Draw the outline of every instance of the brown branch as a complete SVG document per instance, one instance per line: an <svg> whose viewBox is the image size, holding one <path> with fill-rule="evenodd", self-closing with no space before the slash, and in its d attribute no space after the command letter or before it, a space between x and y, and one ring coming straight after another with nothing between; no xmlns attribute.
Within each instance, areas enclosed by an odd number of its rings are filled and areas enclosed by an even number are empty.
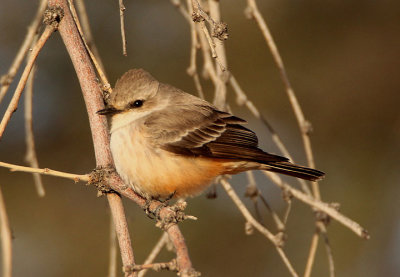
<svg viewBox="0 0 400 277"><path fill-rule="evenodd" d="M112 92L111 87L104 72L103 64L102 63L100 59L98 60L86 41L85 36L84 36L80 22L78 18L74 3L72 0L67 0L68 2L71 14L74 21L78 30L80 37L83 42L93 64L97 72L102 83L102 90L107 96ZM97 50L94 46L93 50Z"/></svg>
<svg viewBox="0 0 400 277"><path fill-rule="evenodd" d="M164 231L162 235L146 259L144 263L145 264L151 264L166 244L167 244L168 240L168 234L165 232ZM148 269L143 269L143 270L139 272L138 277L142 277L147 273Z"/></svg>
<svg viewBox="0 0 400 277"><path fill-rule="evenodd" d="M2 76L0 80L1 89L0 90L0 103L1 103L8 90L8 89L12 82L17 72L25 57L28 50L32 43L34 37L37 32L40 25L42 21L43 15L47 5L47 0L41 0L38 9L34 18L28 29L26 36L17 54L14 59L10 68L7 74Z"/></svg>
<svg viewBox="0 0 400 277"><path fill-rule="evenodd" d="M100 68L104 71L104 67L100 58L99 59L100 56L93 37L90 26L89 21L84 2L84 0L78 0L76 1L75 1L79 15L82 27L83 38L85 38L86 43L88 47L93 53L93 54L96 58L97 61Z"/></svg>
<svg viewBox="0 0 400 277"><path fill-rule="evenodd" d="M123 55L126 56L127 56L127 47L126 49L127 44L125 32L124 14L125 10L126 9L124 5L123 0L119 0L120 19L120 25L121 31L122 43Z"/></svg>
<svg viewBox="0 0 400 277"><path fill-rule="evenodd" d="M102 93L96 81L96 74L78 30L73 19L66 0L51 0L48 7L57 8L61 8L64 12L64 17L59 26L59 31L73 64L78 77L87 108L95 153L97 167L105 167L112 164L111 152L110 152L108 135L106 127L106 119L96 115L96 111L103 108L103 102ZM134 265L134 257L124 212L121 199L119 195L112 193L108 193L107 197L116 227L122 260L124 266L130 266ZM126 274L126 276L135 276L132 274Z"/></svg>
<svg viewBox="0 0 400 277"><path fill-rule="evenodd" d="M359 236L365 239L369 239L370 237L367 230L354 221L340 213L335 208L330 205L312 197L292 187L286 183L276 174L272 172L266 171L262 172L268 177L278 186L284 191L286 191L292 195L295 198L307 204L313 208L326 214L333 219L339 222L351 230Z"/></svg>
<svg viewBox="0 0 400 277"><path fill-rule="evenodd" d="M311 143L310 139L309 134L311 130L311 126L310 122L306 120L304 114L298 101L288 77L284 64L274 40L270 31L256 4L256 0L248 0L248 4L247 11L249 15L255 19L263 35L270 50L274 60L277 66L283 83L296 117L301 133L308 163L308 167L315 168L315 164L312 152ZM317 182L313 182L312 187L315 198L320 199L320 194L318 184Z"/></svg>
<svg viewBox="0 0 400 277"><path fill-rule="evenodd" d="M252 216L238 196L229 183L222 178L220 182L227 193L231 198L239 209L242 214L249 223L268 239L273 243L278 253L291 274L292 276L297 277L298 275L282 249L283 244L283 240L282 233L278 233L277 235L274 235L256 220Z"/></svg>
<svg viewBox="0 0 400 277"><path fill-rule="evenodd" d="M11 118L12 114L16 111L18 104L20 98L34 63L39 53L48 39L57 27L53 25L48 25L44 31L33 49L32 48L31 56L23 72L15 92L3 117L0 124L0 141L8 123Z"/></svg>
<svg viewBox="0 0 400 277"><path fill-rule="evenodd" d="M204 94L200 81L199 75L197 71L197 60L196 58L197 54L197 50L199 47L199 45L197 37L196 27L195 23L191 20L189 20L189 22L191 33L191 49L190 60L190 64L187 70L188 75L192 77L194 81L196 88L197 91L200 98L204 99ZM187 3L189 11L188 11L191 15L193 12L192 6L191 4L191 0L187 0ZM184 14L186 14L185 11Z"/></svg>
<svg viewBox="0 0 400 277"><path fill-rule="evenodd" d="M12 277L12 236L7 214L5 203L2 193L1 186L0 187L0 236L2 248L2 277Z"/></svg>
<svg viewBox="0 0 400 277"><path fill-rule="evenodd" d="M61 6L65 12L65 16L60 24L59 31L66 46L72 60L79 79L87 108L94 146L97 166L102 167L107 167L112 165L112 161L109 143L109 137L105 118L96 114L96 112L104 107L102 95L100 90L96 82L96 75L90 59L69 11L65 1L59 0L51 0L49 6ZM178 266L181 276L193 276L194 271L190 260L185 242L181 232L176 224L170 224L166 230L176 250ZM127 230L118 230L123 224L117 226L117 231L121 254L123 255L123 260L124 266L129 266L134 265L133 255ZM133 200L140 206L144 208L146 205L146 200L134 193L132 189L126 187L116 173L109 180L110 187ZM121 200L114 194L107 194L110 206L117 204ZM175 212L168 208L164 208L159 211L162 220ZM160 204L152 203L148 209L155 211ZM122 213L123 209L114 209L113 215L118 211ZM115 221L122 217L114 218Z"/></svg>
<svg viewBox="0 0 400 277"><path fill-rule="evenodd" d="M308 257L304 274L304 277L310 277L313 265L315 260L315 256L318 245L319 238L319 234L317 230L316 230L313 235L312 240L311 238L311 243Z"/></svg>
<svg viewBox="0 0 400 277"><path fill-rule="evenodd" d="M2 162L0 162L0 167L3 167L8 168L13 172L22 172L35 173L45 175L70 179L76 182L82 181L84 182L88 182L89 180L89 175L86 174L82 175L67 173L46 168L42 169L40 168L36 168L21 166L13 164Z"/></svg>
<svg viewBox="0 0 400 277"><path fill-rule="evenodd" d="M32 113L33 107L32 103L33 101L33 90L34 78L36 70L36 65L34 65L29 76L27 83L24 102L25 122L25 128L26 136L25 134L26 144L26 149L25 160L31 167L38 168L39 166L35 146L33 127ZM45 197L45 192L42 180L41 175L37 173L33 173L34 183L39 197ZM32 43L33 45L36 44L37 36L36 36Z"/></svg>
<svg viewBox="0 0 400 277"><path fill-rule="evenodd" d="M125 270L136 271L134 272L151 269L155 271L167 270L170 271L178 271L177 263L175 259L173 259L173 260L169 262L159 263L148 264L138 265L133 266L135 267L128 268Z"/></svg>

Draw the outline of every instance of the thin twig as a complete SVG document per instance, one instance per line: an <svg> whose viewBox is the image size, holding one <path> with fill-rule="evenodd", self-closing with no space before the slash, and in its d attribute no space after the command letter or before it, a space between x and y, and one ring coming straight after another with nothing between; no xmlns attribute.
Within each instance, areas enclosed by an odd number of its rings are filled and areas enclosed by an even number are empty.
<svg viewBox="0 0 400 277"><path fill-rule="evenodd" d="M52 176L64 178L74 180L72 181L77 182L81 181L84 182L88 182L89 180L89 175L87 174L80 175L78 174L73 174L59 171L53 170L46 168L40 169L42 168L35 168L17 165L3 162L0 162L0 167L3 167L8 168L13 172L20 172L37 173L39 174Z"/></svg>
<svg viewBox="0 0 400 277"><path fill-rule="evenodd" d="M367 239L369 239L369 235L367 230L354 221L345 216L332 207L328 204L309 196L285 183L277 174L267 171L262 172L268 177L278 186L283 190L289 192L293 197L326 214L340 223L347 227L360 237Z"/></svg>
<svg viewBox="0 0 400 277"><path fill-rule="evenodd" d="M178 271L177 261L174 259L173 260L169 262L157 263L150 264L136 265L128 269L129 270L137 272L138 271L146 270L151 269L158 272L159 271L163 270L174 271Z"/></svg>
<svg viewBox="0 0 400 277"><path fill-rule="evenodd" d="M70 0L68 0L68 2L71 14L74 21L78 30L80 37L90 57L91 61L92 61L102 83L102 89L108 96L112 91L111 86L108 81L106 75L104 71L103 65L100 60L98 61L96 57L93 53L91 49L86 41L77 13L75 7L74 2Z"/></svg>
<svg viewBox="0 0 400 277"><path fill-rule="evenodd" d="M324 239L324 243L328 259L329 267L329 276L331 277L335 277L335 269L333 255L328 236L326 227L323 222L319 221L316 222L317 226L320 230L320 233L323 239Z"/></svg>
<svg viewBox="0 0 400 277"><path fill-rule="evenodd" d="M71 59L81 87L83 96L85 100L92 136L97 167L106 167L113 163L109 146L109 137L106 128L106 119L97 115L96 112L100 109L104 107L102 93L96 80L97 78L94 67L92 65L92 60L88 54L88 50L77 27L77 20L74 20L69 7L73 7L71 1L68 5L66 0L49 0L49 6L53 8L59 7L63 10L64 16L59 25L58 29L65 46ZM122 261L124 266L133 266L135 263L131 241L127 227L125 214L120 196L114 193L107 193L107 198L112 214L118 239ZM126 272L125 276L135 276Z"/></svg>
<svg viewBox="0 0 400 277"><path fill-rule="evenodd" d="M5 203L0 185L0 236L2 248L2 277L12 277L12 235L8 219Z"/></svg>
<svg viewBox="0 0 400 277"><path fill-rule="evenodd" d="M122 43L123 55L126 56L127 56L127 47L126 49L127 44L125 32L124 14L125 10L126 9L124 5L123 0L119 0L120 19L120 25L121 31Z"/></svg>
<svg viewBox="0 0 400 277"><path fill-rule="evenodd" d="M2 76L0 83L1 87L0 92L0 103L1 103L19 68L22 63L27 52L32 43L34 37L37 32L40 25L42 21L43 15L47 5L47 0L41 0L38 9L34 18L32 22L29 26L26 36L18 52L13 61L7 74Z"/></svg>
<svg viewBox="0 0 400 277"><path fill-rule="evenodd" d="M318 230L319 229L316 229L311 240L311 243L308 257L305 269L304 276L305 277L310 277L313 265L315 260L315 256L318 244L319 237Z"/></svg>
<svg viewBox="0 0 400 277"><path fill-rule="evenodd" d="M164 231L162 235L148 256L143 264L149 264L153 263L153 262L157 256L167 243L168 241L168 234L165 232ZM138 277L145 277L143 276L147 273L148 269L143 269L145 270L140 271L138 275Z"/></svg>
<svg viewBox="0 0 400 277"><path fill-rule="evenodd" d="M96 57L96 60L99 66L102 70L104 73L104 66L100 58L99 52L94 41L86 9L84 2L84 0L77 0L75 1L79 15L80 21L81 21L82 29L88 48L93 52L94 57Z"/></svg>
<svg viewBox="0 0 400 277"><path fill-rule="evenodd" d="M65 12L64 18L60 24L59 29L62 38L74 65L82 90L85 99L93 141L97 166L106 167L112 165L112 160L109 142L109 137L105 118L96 114L97 111L104 108L103 99L96 82L96 75L78 30L70 14L65 0L50 0L51 6L61 6ZM176 224L170 224L168 229L166 230L176 250L177 260L181 276L188 277L194 270L192 265L184 238L179 228ZM127 227L124 225L116 225L116 229L118 236L119 245L124 267L134 265L133 252L130 244L129 231L120 232L117 228ZM146 207L146 200L138 195L130 188L124 184L116 173L108 179L108 183L112 189L133 200L141 207ZM162 220L174 212L169 208L161 208L159 213ZM110 206L115 205L110 196L116 194L107 194ZM148 208L154 211L160 206L155 203ZM124 216L124 211L120 209L121 216ZM113 219L117 222L117 217ZM131 275L128 271L126 274ZM120 199L116 201L120 202Z"/></svg>
<svg viewBox="0 0 400 277"><path fill-rule="evenodd" d="M219 39L215 40L213 38L213 44L215 45L215 49L218 59L215 60L216 65L221 65L219 66L215 66L217 73L219 82L216 88L215 94L214 103L218 108L225 110L227 103L227 89L226 84L228 80L228 72L226 72L228 67L227 62L226 53L223 41ZM219 1L209 0L210 17L214 19L215 21L219 22L221 21L221 17ZM212 27L215 28L215 23Z"/></svg>
<svg viewBox="0 0 400 277"><path fill-rule="evenodd" d="M282 247L283 242L281 233L277 235L274 235L258 222L253 218L251 214L240 199L229 183L225 180L221 178L221 183L227 193L231 198L242 214L249 223L273 243L275 247L292 276L298 276L298 275L289 261L281 247Z"/></svg>
<svg viewBox="0 0 400 277"><path fill-rule="evenodd" d="M248 99L247 94L243 90L232 73L230 72L229 83L233 89L236 94L236 101L239 106L245 105L251 113L265 125L269 131L271 135L273 141L278 148L284 156L288 158L293 162L295 162L279 135L273 127L264 116L263 116L252 102L252 101ZM303 179L297 178L297 179L301 186L303 191L309 195L311 195L311 192L307 184Z"/></svg>
<svg viewBox="0 0 400 277"><path fill-rule="evenodd" d="M296 117L301 133L308 163L308 167L315 168L315 164L312 152L311 143L310 139L309 134L311 130L311 124L306 120L300 105L295 94L288 77L284 64L277 47L267 25L258 8L255 0L248 0L248 12L256 21L261 31L272 54L274 60L279 70L280 76L283 82L288 96ZM320 194L318 184L317 182L313 182L312 185L313 193L316 199L320 200Z"/></svg>
<svg viewBox="0 0 400 277"><path fill-rule="evenodd" d="M33 49L32 48L31 56L23 72L15 92L3 117L0 124L0 141L8 123L11 118L12 114L16 111L18 104L20 98L34 63L39 53L48 39L56 28L52 25L47 25L44 31Z"/></svg>
<svg viewBox="0 0 400 277"><path fill-rule="evenodd" d="M36 65L34 65L32 69L28 79L26 88L24 105L25 119L25 128L26 136L25 134L26 144L26 151L25 160L31 167L38 168L39 166L35 146L33 127L33 121L32 116L33 104L32 106L33 98L33 86L35 73L36 69ZM42 180L41 175L37 173L33 173L34 182L38 194L40 198L45 196L45 192ZM38 39L36 35L32 43L34 45Z"/></svg>
<svg viewBox="0 0 400 277"><path fill-rule="evenodd" d="M187 70L188 75L192 77L193 78L196 89L200 98L204 99L204 95L202 87L200 81L199 75L197 71L197 60L196 58L199 45L197 38L196 26L194 22L191 20L189 22L191 33L191 47L190 60L190 64ZM193 12L192 6L191 4L191 0L187 0L187 3L189 11L188 11L191 15Z"/></svg>

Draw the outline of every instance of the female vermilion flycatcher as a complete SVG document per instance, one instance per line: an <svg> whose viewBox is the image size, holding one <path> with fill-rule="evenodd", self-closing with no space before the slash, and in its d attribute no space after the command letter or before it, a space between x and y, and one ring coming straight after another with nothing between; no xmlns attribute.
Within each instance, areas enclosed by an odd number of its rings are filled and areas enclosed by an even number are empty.
<svg viewBox="0 0 400 277"><path fill-rule="evenodd" d="M99 115L109 115L111 119L111 149L116 169L123 181L145 198L168 198L172 196L178 198L196 195L207 188L217 176L225 174L235 174L249 170L267 170L292 176L316 182L324 176L323 172L313 169L292 164L287 158L267 153L258 148L258 139L254 132L242 126L246 121L218 109L206 101L186 93L170 85L159 82L147 72L141 69L132 69L125 73L117 82L114 90L105 109L98 111Z"/></svg>

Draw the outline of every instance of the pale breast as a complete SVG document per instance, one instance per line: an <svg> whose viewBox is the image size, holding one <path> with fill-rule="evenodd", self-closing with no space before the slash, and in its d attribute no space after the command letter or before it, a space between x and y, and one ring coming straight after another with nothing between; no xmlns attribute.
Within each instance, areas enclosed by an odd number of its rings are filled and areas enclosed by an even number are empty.
<svg viewBox="0 0 400 277"><path fill-rule="evenodd" d="M223 167L220 162L211 159L180 156L166 151L149 144L147 138L143 136L139 126L133 123L124 127L114 131L111 136L111 149L117 171L125 183L129 184L138 193L147 198L166 198L172 195L176 197L184 197L196 195L205 189L213 180L217 176L223 173Z"/></svg>

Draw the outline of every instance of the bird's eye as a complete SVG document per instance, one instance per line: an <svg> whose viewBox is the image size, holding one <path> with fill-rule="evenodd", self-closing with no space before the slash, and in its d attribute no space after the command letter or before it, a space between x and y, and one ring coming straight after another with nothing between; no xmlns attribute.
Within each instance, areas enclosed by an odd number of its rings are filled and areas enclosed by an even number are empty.
<svg viewBox="0 0 400 277"><path fill-rule="evenodd" d="M132 108L138 108L142 106L144 101L142 100L136 100L132 102L131 101L130 106Z"/></svg>

